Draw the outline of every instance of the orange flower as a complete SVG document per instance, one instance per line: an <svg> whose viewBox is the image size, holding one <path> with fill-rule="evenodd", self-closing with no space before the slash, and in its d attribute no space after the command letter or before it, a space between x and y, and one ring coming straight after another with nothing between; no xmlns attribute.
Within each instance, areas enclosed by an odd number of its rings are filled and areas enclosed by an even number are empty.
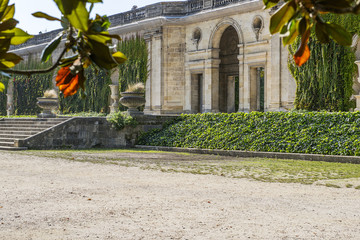
<svg viewBox="0 0 360 240"><path fill-rule="evenodd" d="M61 68L58 72L56 79L56 86L58 86L60 91L62 91L65 97L71 96L75 94L81 86L84 90L84 83L85 79L83 70L79 71L76 75L72 74L70 69L70 65Z"/></svg>

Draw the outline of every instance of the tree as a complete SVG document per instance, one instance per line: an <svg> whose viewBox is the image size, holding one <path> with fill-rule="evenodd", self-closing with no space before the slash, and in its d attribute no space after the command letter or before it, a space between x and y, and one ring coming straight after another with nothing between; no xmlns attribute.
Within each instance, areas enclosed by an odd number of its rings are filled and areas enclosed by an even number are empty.
<svg viewBox="0 0 360 240"><path fill-rule="evenodd" d="M93 8L94 4L103 2L101 0L53 0L62 14L61 18L54 17L42 12L37 12L32 14L34 17L43 18L50 21L60 21L63 29L42 51L41 61L46 62L50 59L54 50L61 46L62 39L66 41L59 57L51 67L41 70L15 70L14 67L23 60L21 57L9 51L11 45L17 45L22 44L33 37L17 27L18 21L14 19L15 5L9 5L9 0L0 0L0 73L4 75L13 74L20 74L29 75L50 72L60 66L56 79L57 85L63 93L65 97L70 96L76 93L80 87L85 88L85 80L84 70L91 65L98 69L110 70L116 67L117 65L125 62L126 58L124 54L118 51L113 53L112 46L112 39L121 40L119 36L109 34L108 29L110 25L109 19L105 16L96 15L95 19L90 19L90 14ZM0 92L5 89L4 83L0 82ZM63 57L69 52L73 54L69 57Z"/></svg>
<svg viewBox="0 0 360 240"><path fill-rule="evenodd" d="M291 44L299 35L301 38L301 43L298 49L294 55L294 61L299 66L303 65L310 58L310 51L308 46L308 42L312 31L315 31L316 38L322 43L328 43L332 37L332 39L339 44L346 46L350 46L352 42L352 34L338 24L323 21L322 15L327 13L342 14L350 13L353 14L360 14L360 0L285 0L285 2L272 16L270 20L270 34L280 33L283 38L283 44L286 45ZM263 0L266 9L276 6L281 0Z"/></svg>

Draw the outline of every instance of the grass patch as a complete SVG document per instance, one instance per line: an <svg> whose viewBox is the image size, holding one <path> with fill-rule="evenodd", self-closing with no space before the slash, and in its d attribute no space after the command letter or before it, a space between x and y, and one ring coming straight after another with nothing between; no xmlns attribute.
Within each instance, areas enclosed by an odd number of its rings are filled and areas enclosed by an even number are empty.
<svg viewBox="0 0 360 240"><path fill-rule="evenodd" d="M142 169L159 171L163 172L184 173L208 175L208 174L232 178L244 178L266 182L313 184L319 181L329 180L350 179L360 179L360 165L345 163L339 163L291 160L258 158L240 158L201 154L179 153L156 151L151 151L136 149L132 150L124 149L111 150L101 149L92 149L90 150L67 150L45 151L27 151L15 154L21 154L53 158L59 158L74 161L107 164L113 164L126 167L138 167ZM335 184L321 184L330 187Z"/></svg>

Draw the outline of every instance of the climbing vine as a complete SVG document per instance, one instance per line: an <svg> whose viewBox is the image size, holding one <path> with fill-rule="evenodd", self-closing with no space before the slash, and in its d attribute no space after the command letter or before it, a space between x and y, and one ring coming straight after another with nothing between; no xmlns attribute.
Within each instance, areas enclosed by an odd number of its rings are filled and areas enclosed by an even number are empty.
<svg viewBox="0 0 360 240"><path fill-rule="evenodd" d="M123 64L119 66L119 85L120 91L125 91L128 85L134 83L141 82L145 83L148 75L148 65L147 61L148 57L147 47L145 42L143 38L139 36L135 36L130 38L129 38L119 42L118 46L118 50L122 52L127 56L128 60Z"/></svg>
<svg viewBox="0 0 360 240"><path fill-rule="evenodd" d="M289 68L291 73L295 79L297 84L295 104L295 108L316 111L320 110L337 111L348 111L353 105L350 99L353 92L352 88L353 84L353 80L356 72L355 58L355 54L353 49L339 45L332 41L327 44L322 44L312 36L309 41L309 46L311 50L311 56L308 62L298 68L291 57L289 60ZM333 22L341 24L354 33L360 32L359 21L359 17L351 15L332 15L328 14L324 18ZM289 48L291 54L294 55L300 43L300 39L297 39Z"/></svg>

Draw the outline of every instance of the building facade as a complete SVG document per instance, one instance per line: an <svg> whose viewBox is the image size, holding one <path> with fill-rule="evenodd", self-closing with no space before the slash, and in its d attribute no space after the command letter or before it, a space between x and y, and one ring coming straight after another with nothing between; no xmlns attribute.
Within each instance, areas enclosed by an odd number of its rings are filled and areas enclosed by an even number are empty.
<svg viewBox="0 0 360 240"><path fill-rule="evenodd" d="M148 62L149 74L146 84L146 101L145 112L149 114L166 114L216 112L280 111L292 108L295 97L296 84L289 72L287 67L288 53L279 36L270 34L268 29L271 10L263 10L262 0L190 0L183 2L171 2L157 3L141 8L134 7L131 11L110 16L111 25L110 33L118 34L124 38L137 34L144 38L148 47ZM29 41L26 46L13 50L22 56L39 52L47 43L47 38L51 39L58 32L55 31L40 35ZM114 78L114 84L119 81Z"/></svg>

